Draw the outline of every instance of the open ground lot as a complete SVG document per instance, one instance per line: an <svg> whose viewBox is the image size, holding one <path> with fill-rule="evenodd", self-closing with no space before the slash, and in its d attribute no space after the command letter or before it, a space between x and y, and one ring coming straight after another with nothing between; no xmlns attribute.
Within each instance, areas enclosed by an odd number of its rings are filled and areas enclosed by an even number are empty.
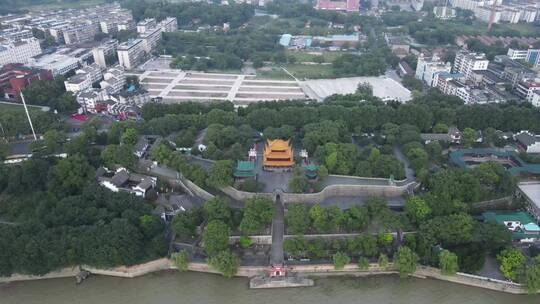
<svg viewBox="0 0 540 304"><path fill-rule="evenodd" d="M356 77L332 79L324 79L303 81L301 85L303 89L310 98L321 101L325 98L334 94L347 94L354 93L357 89L359 84L364 83L369 83L373 89L373 95L382 99L383 100L397 100L403 102L411 100L412 96L410 91L404 87L398 82L385 76L380 76L378 77Z"/></svg>
<svg viewBox="0 0 540 304"><path fill-rule="evenodd" d="M251 75L207 73L193 72L175 70L157 70L155 71L147 71L139 75L140 83L144 85L152 97L162 97L163 101L171 103L192 100L208 101L219 100L228 100L239 105L245 105L254 102L269 100L304 100L308 98L295 80L260 80Z"/></svg>
<svg viewBox="0 0 540 304"><path fill-rule="evenodd" d="M386 76L372 77L357 77L298 81L289 76L289 80L285 78L263 79L254 75L194 72L168 69L161 70L149 70L137 75L140 81L150 93L151 97L161 97L164 103L175 103L185 101L220 101L227 100L241 106L260 101L279 100L304 100L311 99L321 101L330 95L354 93L360 83L369 83L373 88L374 95L384 100L397 100L405 103L412 98L411 92L396 81Z"/></svg>

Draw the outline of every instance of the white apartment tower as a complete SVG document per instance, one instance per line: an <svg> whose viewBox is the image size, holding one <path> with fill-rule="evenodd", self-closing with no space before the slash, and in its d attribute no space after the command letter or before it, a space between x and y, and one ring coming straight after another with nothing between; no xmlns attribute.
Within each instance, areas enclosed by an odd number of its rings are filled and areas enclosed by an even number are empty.
<svg viewBox="0 0 540 304"><path fill-rule="evenodd" d="M447 72L448 74L451 70L451 64L442 62L437 56L433 56L433 58L425 58L422 53L418 59L418 61L415 76L417 79L421 80L428 85L432 87L436 87L437 85L438 74L442 72Z"/></svg>
<svg viewBox="0 0 540 304"><path fill-rule="evenodd" d="M155 28L157 25L157 23L155 19L153 18L147 18L137 23L137 32L139 33L143 33L149 30L150 29Z"/></svg>
<svg viewBox="0 0 540 304"><path fill-rule="evenodd" d="M94 62L98 64L101 68L106 68L107 64L106 62L106 58L115 54L118 46L118 41L114 39L111 39L106 41L99 46L92 49L93 59L94 57Z"/></svg>
<svg viewBox="0 0 540 304"><path fill-rule="evenodd" d="M119 65L127 69L133 69L142 62L145 55L144 46L144 41L141 39L134 39L123 43L119 45L117 50Z"/></svg>
<svg viewBox="0 0 540 304"><path fill-rule="evenodd" d="M162 30L162 32L174 32L178 30L178 28L177 19L174 17L168 17L159 23L159 26Z"/></svg>
<svg viewBox="0 0 540 304"><path fill-rule="evenodd" d="M15 42L9 42L0 44L0 66L11 63L21 63L25 64L29 62L30 58L38 55L42 53L39 41L34 38L29 39L25 39Z"/></svg>
<svg viewBox="0 0 540 304"><path fill-rule="evenodd" d="M462 73L467 80L472 79L473 75L473 71L483 70L487 70L489 62L483 53L472 53L464 51L456 53L456 56L453 69L455 73Z"/></svg>

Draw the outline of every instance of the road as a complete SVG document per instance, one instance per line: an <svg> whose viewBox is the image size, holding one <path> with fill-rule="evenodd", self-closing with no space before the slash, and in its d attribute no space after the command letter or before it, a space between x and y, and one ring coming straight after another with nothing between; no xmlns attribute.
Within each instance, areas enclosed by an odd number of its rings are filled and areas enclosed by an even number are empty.
<svg viewBox="0 0 540 304"><path fill-rule="evenodd" d="M411 182L415 180L415 174L414 170L410 167L410 162L407 157L406 157L402 151L401 147L400 147L396 145L396 146L393 147L393 151L395 156L404 166L405 170L406 178L408 182Z"/></svg>
<svg viewBox="0 0 540 304"><path fill-rule="evenodd" d="M284 235L284 208L278 195L276 199L274 204L275 208L275 212L274 217L272 223L272 243L270 261L270 266L279 266L283 265L284 261L283 245Z"/></svg>

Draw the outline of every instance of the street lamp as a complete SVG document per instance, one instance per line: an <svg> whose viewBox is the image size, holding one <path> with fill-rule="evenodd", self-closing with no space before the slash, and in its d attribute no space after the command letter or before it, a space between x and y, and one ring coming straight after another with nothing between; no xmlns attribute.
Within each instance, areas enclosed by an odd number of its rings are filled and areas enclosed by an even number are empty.
<svg viewBox="0 0 540 304"><path fill-rule="evenodd" d="M23 105L28 119L29 124L31 128L32 133L35 141L37 141L37 137L31 120L27 106L22 92L20 93Z"/></svg>

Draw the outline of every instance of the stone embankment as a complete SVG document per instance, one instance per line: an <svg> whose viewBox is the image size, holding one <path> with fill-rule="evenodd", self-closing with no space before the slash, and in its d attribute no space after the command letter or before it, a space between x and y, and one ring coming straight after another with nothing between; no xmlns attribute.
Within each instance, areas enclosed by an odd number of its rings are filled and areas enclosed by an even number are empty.
<svg viewBox="0 0 540 304"><path fill-rule="evenodd" d="M146 263L129 267L123 266L110 269L101 269L85 266L80 266L65 268L42 276L15 274L9 277L0 277L0 283L6 283L10 282L72 277L74 278L82 271L87 271L92 274L111 276L126 278L133 278L145 275L150 273L173 269L177 269L169 259L163 258ZM528 292L520 284L473 275L469 274L461 273L451 276L442 275L439 269L423 266L419 266L413 276L419 278L431 278L459 284L515 294L525 294ZM332 264L320 264L294 265L290 267L289 273L299 278L308 277L347 276L364 276L398 274L391 263L387 267L383 268L379 267L378 264L371 264L367 270L360 270L356 264L349 264L340 270L336 270ZM263 266L242 266L238 268L237 276L250 278L262 276L267 268ZM203 263L190 263L188 267L189 271L218 274L218 272L210 268L209 264ZM270 287L279 287L279 282Z"/></svg>

